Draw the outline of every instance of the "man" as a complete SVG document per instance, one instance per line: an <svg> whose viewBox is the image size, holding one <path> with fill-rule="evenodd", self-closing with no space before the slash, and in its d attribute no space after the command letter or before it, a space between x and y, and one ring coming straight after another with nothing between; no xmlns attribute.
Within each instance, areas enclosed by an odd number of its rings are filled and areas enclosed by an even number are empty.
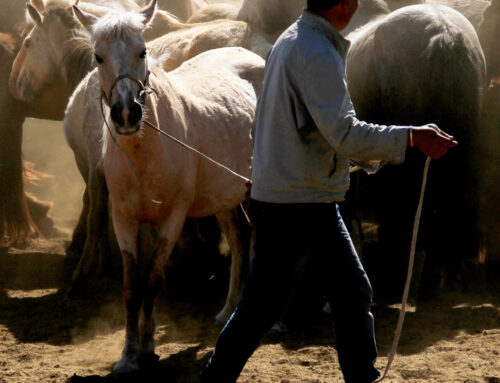
<svg viewBox="0 0 500 383"><path fill-rule="evenodd" d="M357 0L308 0L307 7L299 19L282 34L268 55L263 86L260 96L253 127L254 148L252 165L251 216L254 227L254 255L250 275L242 300L219 336L213 355L201 374L201 382L232 383L236 381L247 360L258 346L260 339L283 313L308 262L320 262L325 293L333 309L339 363L346 383L371 383L380 375L374 365L377 356L373 318L370 309L372 302L371 286L340 215L337 203L343 200L349 185L349 160L359 163L369 160L396 163L403 163L407 146L414 146L426 155L437 159L458 143L434 125L417 127L399 126L381 126L360 121L356 118L346 86L345 61L348 43L339 33L349 22L357 7Z"/></svg>

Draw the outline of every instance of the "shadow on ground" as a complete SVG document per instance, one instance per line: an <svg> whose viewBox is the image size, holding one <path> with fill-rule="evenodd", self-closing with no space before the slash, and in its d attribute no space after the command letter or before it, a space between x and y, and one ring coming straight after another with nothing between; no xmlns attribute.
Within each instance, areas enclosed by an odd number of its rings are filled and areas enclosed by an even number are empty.
<svg viewBox="0 0 500 383"><path fill-rule="evenodd" d="M128 374L117 375L111 374L104 376L99 376L95 375L91 376L83 377L75 375L68 380L68 383L98 383L102 382L125 383L140 383L144 382L153 383L163 383L167 382L188 383L199 381L198 373L208 360L209 354L204 355L201 359L198 356L199 347L192 347L159 361L155 366L151 367L146 370Z"/></svg>
<svg viewBox="0 0 500 383"><path fill-rule="evenodd" d="M3 249L0 253L0 307L0 324L6 326L21 343L40 342L55 345L65 345L75 342L75 334L79 333L78 341L84 342L94 338L104 327L107 331L123 329L124 314L121 302L121 285L119 281L102 279L96 282L85 299L66 300L64 290L57 282L65 256L58 254L31 252L15 255ZM219 272L214 279L204 279L198 286L183 290L182 284L170 279L168 286L169 290L160 297L157 308L158 318L158 346L175 342L195 345L161 360L154 367L134 374L119 376L111 374L104 376L73 376L69 382L159 382L172 381L184 383L197 381L197 374L209 357L209 352L201 351L214 346L220 328L213 326L213 317L223 305L227 275ZM461 292L442 292L441 296L431 301L420 304L416 310L407 314L398 353L409 355L418 353L440 341L455 338L460 332L479 334L486 330L500 328L500 298L492 286L491 289L469 290L466 295ZM334 336L331 318L321 310L322 299L311 299L311 291L304 289L285 318L289 332L269 335L263 341L267 344L280 344L288 350L296 350L309 346L330 346L334 344ZM373 307L380 355L385 356L389 351L398 315L397 308L380 304ZM26 292L38 289L48 292L39 296L22 295ZM187 266L183 272L190 272ZM181 281L184 275L177 275Z"/></svg>

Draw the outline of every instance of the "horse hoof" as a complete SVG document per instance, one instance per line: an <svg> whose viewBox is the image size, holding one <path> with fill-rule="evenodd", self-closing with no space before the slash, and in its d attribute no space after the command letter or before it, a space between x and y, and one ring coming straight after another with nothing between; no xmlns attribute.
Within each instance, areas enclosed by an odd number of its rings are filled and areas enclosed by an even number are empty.
<svg viewBox="0 0 500 383"><path fill-rule="evenodd" d="M137 362L135 361L124 359L122 359L114 366L113 370L113 374L119 375L132 373L138 371L140 368Z"/></svg>
<svg viewBox="0 0 500 383"><path fill-rule="evenodd" d="M149 368L157 364L159 360L159 355L155 354L154 352L150 352L152 353L141 354L138 360L138 364L141 369L144 369Z"/></svg>

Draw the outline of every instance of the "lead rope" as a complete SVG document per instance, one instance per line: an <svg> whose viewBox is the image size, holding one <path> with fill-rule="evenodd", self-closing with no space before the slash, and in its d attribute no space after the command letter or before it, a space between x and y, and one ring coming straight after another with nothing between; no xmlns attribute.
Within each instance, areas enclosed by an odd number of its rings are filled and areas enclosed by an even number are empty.
<svg viewBox="0 0 500 383"><path fill-rule="evenodd" d="M413 270L417 238L423 203L424 196L431 157L427 157L424 168L422 184L420 194L419 201L414 222L413 229L407 276L402 299L402 303L391 349L386 367L382 376L376 379L373 383L381 382L386 376L388 372L396 354L404 321L406 310L406 306L408 298L411 281Z"/></svg>
<svg viewBox="0 0 500 383"><path fill-rule="evenodd" d="M165 132L156 126L152 124L146 120L143 120L143 122L154 130L163 135L169 138L175 142L188 149L218 166L224 169L230 173L244 180L245 182L250 181L248 178L234 171L228 167L216 161L210 157L201 152L171 135Z"/></svg>
<svg viewBox="0 0 500 383"><path fill-rule="evenodd" d="M189 149L203 158L224 169L235 176L242 179L247 183L250 182L250 179L238 173L226 166L216 161L210 157L189 145L181 141L175 137L167 133L151 123L147 120L143 120L143 124L144 123L151 128L161 134L167 137L185 148ZM251 225L251 221L249 216L245 208L241 202L239 205L248 223Z"/></svg>

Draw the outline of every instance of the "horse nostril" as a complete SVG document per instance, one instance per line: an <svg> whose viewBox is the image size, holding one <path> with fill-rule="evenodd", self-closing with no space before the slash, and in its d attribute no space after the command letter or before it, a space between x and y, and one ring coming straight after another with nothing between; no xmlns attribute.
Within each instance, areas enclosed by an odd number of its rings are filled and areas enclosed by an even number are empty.
<svg viewBox="0 0 500 383"><path fill-rule="evenodd" d="M133 126L137 124L141 121L142 117L142 108L140 104L136 102L133 102L133 104L129 105L129 109L128 122L130 126Z"/></svg>
<svg viewBox="0 0 500 383"><path fill-rule="evenodd" d="M125 124L121 111L123 110L123 106L122 106L121 102L117 102L111 106L111 118L114 123L118 126L123 127Z"/></svg>

